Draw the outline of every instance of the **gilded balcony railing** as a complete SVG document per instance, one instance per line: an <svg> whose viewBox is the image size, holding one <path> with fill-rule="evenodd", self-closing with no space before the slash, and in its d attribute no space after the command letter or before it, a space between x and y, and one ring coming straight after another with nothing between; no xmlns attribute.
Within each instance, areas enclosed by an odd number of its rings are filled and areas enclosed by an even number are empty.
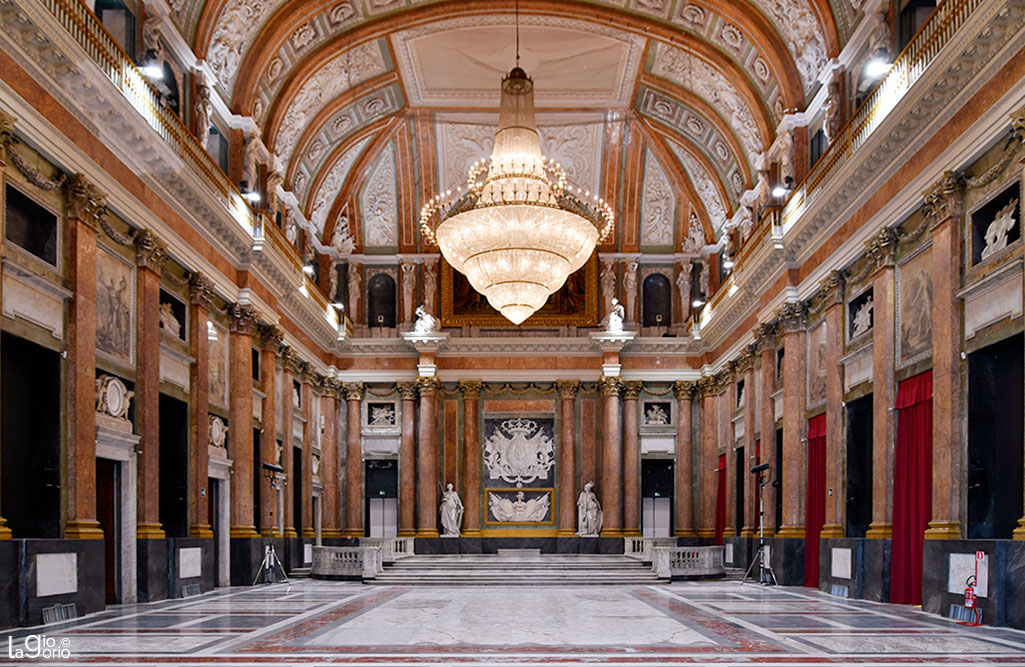
<svg viewBox="0 0 1025 667"><path fill-rule="evenodd" d="M838 169L855 154L926 70L942 49L965 23L974 11L982 4L983 0L943 0L934 11L927 22L916 34L866 100L848 121L784 206L783 215L783 229L788 231Z"/></svg>

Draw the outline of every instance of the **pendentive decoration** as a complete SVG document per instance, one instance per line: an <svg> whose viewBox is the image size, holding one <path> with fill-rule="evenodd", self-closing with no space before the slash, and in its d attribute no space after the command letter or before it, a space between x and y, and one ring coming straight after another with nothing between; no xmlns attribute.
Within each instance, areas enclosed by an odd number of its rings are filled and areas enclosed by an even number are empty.
<svg viewBox="0 0 1025 667"><path fill-rule="evenodd" d="M532 80L519 65L519 37L517 12L517 64L502 81L499 123L490 160L479 160L469 167L466 185L431 198L422 208L420 219L422 233L428 241L437 244L444 258L468 279L473 288L487 298L490 305L517 326L544 305L550 295L560 289L569 275L581 268L614 228L614 210L597 194L569 186L562 166L542 155L535 117Z"/></svg>

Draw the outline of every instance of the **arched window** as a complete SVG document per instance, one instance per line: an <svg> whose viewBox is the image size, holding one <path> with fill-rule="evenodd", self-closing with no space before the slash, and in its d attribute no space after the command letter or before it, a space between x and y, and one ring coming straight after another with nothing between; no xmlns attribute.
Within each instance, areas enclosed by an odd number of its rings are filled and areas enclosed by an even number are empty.
<svg viewBox="0 0 1025 667"><path fill-rule="evenodd" d="M672 292L669 280L663 274L655 273L648 276L643 283L643 326L647 327L656 326L669 326L671 322L671 308Z"/></svg>
<svg viewBox="0 0 1025 667"><path fill-rule="evenodd" d="M380 273L372 277L368 285L368 311L369 316L367 324L371 327L385 327L392 328L396 326L396 287L394 279L389 275L384 273Z"/></svg>

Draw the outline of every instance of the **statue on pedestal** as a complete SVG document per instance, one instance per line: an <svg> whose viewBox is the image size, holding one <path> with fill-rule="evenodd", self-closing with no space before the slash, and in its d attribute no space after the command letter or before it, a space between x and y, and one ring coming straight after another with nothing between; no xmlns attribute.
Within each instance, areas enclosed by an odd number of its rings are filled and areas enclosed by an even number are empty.
<svg viewBox="0 0 1025 667"><path fill-rule="evenodd" d="M464 508L458 495L454 490L453 484L448 483L440 505L440 521L442 528L442 537L459 537L461 530L461 523L464 512Z"/></svg>
<svg viewBox="0 0 1025 667"><path fill-rule="evenodd" d="M624 306L614 297L611 301L612 306L607 318L606 328L606 332L611 333L623 333Z"/></svg>
<svg viewBox="0 0 1025 667"><path fill-rule="evenodd" d="M424 304L416 308L416 320L414 324L414 333L420 335L429 335L438 332L437 319L426 310Z"/></svg>
<svg viewBox="0 0 1025 667"><path fill-rule="evenodd" d="M603 521L603 514L600 503L593 491L594 483L590 481L585 484L577 500L578 512L578 528L577 535L583 537L597 537L602 529Z"/></svg>

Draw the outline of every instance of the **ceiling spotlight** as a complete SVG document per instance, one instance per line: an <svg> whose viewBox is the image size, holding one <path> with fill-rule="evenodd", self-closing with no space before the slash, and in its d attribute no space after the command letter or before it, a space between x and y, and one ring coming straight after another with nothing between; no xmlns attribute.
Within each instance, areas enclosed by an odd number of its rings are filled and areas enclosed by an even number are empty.
<svg viewBox="0 0 1025 667"><path fill-rule="evenodd" d="M701 308L705 303L704 299L700 298L695 298L692 302L692 307L695 308Z"/></svg>
<svg viewBox="0 0 1025 667"><path fill-rule="evenodd" d="M309 261L309 263L304 264L302 270L304 274L311 277L315 275L315 269L313 263Z"/></svg>
<svg viewBox="0 0 1025 667"><path fill-rule="evenodd" d="M726 270L730 270L734 268L734 262L730 257L725 257L723 261L723 268Z"/></svg>
<svg viewBox="0 0 1025 667"><path fill-rule="evenodd" d="M147 78L153 80L159 80L163 78L164 72L155 49L149 49L140 56L138 67L139 71Z"/></svg>
<svg viewBox="0 0 1025 667"><path fill-rule="evenodd" d="M240 182L240 192L243 198L252 204L260 203L261 198L260 193L250 189L249 186L248 181L244 180Z"/></svg>
<svg viewBox="0 0 1025 667"><path fill-rule="evenodd" d="M873 79L878 78L886 74L892 66L892 64L882 57L876 56L869 60L865 67L864 72L865 76Z"/></svg>

